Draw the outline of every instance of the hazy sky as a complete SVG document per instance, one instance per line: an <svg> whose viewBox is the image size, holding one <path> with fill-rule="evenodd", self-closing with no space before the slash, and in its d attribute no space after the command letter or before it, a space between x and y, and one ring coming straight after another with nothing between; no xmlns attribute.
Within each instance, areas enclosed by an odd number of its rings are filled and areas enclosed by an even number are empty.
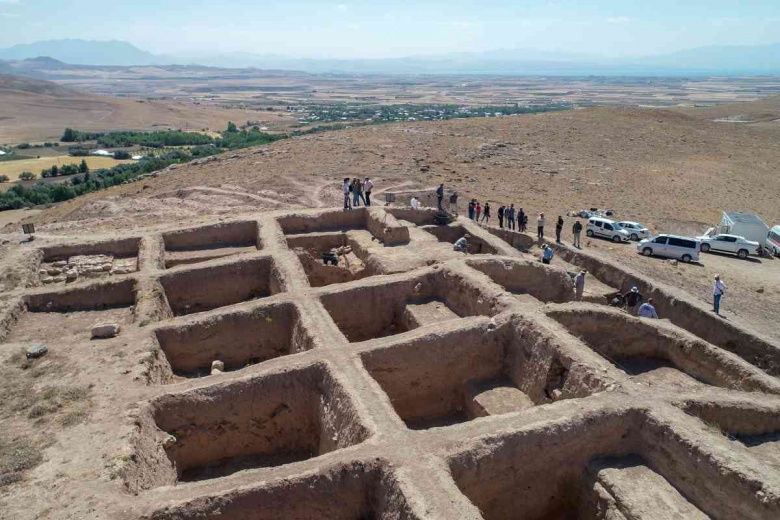
<svg viewBox="0 0 780 520"><path fill-rule="evenodd" d="M242 51L312 57L390 57L423 54L517 48L617 56L650 54L713 44L755 44L780 42L780 0L552 0L544 1L510 0L307 1L295 0L140 0L128 1L84 0L0 0L0 47L40 40L70 38L125 40L154 53L221 52Z"/></svg>

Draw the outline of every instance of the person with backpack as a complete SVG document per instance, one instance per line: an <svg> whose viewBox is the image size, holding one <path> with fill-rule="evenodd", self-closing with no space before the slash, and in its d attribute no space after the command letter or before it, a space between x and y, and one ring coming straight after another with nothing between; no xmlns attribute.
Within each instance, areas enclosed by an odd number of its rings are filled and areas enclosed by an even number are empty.
<svg viewBox="0 0 780 520"><path fill-rule="evenodd" d="M572 229L574 240L573 244L575 248L581 249L580 238L583 227L580 221L578 219L574 224Z"/></svg>
<svg viewBox="0 0 780 520"><path fill-rule="evenodd" d="M555 234L556 232L556 243L561 243L561 235L564 223L563 217L559 215L556 225Z"/></svg>
<svg viewBox="0 0 780 520"><path fill-rule="evenodd" d="M506 206L502 205L498 208L497 214L499 222L499 225L500 229L504 229L504 221L505 207Z"/></svg>

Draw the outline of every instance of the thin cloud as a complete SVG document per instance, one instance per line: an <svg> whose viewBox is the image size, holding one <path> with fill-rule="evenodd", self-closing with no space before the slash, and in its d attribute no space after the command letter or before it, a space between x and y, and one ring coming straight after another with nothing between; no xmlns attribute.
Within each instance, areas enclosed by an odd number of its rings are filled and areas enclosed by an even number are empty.
<svg viewBox="0 0 780 520"><path fill-rule="evenodd" d="M21 16L17 13L8 13L0 12L0 18L20 18Z"/></svg>
<svg viewBox="0 0 780 520"><path fill-rule="evenodd" d="M336 5L336 9L340 11L347 11L348 9L348 5L343 3L341 3ZM0 0L1 1L3 0Z"/></svg>
<svg viewBox="0 0 780 520"><path fill-rule="evenodd" d="M615 17L612 17L606 18L606 22L612 24L625 24L630 23L634 20L632 18L625 16L619 16Z"/></svg>
<svg viewBox="0 0 780 520"><path fill-rule="evenodd" d="M0 0L0 4L20 4L21 2L21 0Z"/></svg>

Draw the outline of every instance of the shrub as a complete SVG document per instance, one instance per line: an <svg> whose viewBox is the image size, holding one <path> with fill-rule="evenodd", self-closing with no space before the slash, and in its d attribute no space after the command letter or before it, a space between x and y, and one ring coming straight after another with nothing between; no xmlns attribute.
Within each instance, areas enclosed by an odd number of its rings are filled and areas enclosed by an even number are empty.
<svg viewBox="0 0 780 520"><path fill-rule="evenodd" d="M118 150L113 153L114 159L120 160L124 160L132 158L131 157L130 153L124 150Z"/></svg>
<svg viewBox="0 0 780 520"><path fill-rule="evenodd" d="M2 183L9 182L10 178L6 175L0 175L0 183Z"/></svg>
<svg viewBox="0 0 780 520"><path fill-rule="evenodd" d="M21 180L33 180L37 177L35 173L29 172L22 172L19 176L20 181Z"/></svg>

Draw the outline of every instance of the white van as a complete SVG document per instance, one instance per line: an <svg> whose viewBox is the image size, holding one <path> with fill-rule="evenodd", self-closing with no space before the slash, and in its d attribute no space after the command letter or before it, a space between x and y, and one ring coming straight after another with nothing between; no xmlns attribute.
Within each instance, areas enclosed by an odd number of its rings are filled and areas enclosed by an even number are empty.
<svg viewBox="0 0 780 520"><path fill-rule="evenodd" d="M780 256L780 225L775 225L769 232L767 236L766 245L769 251L776 256Z"/></svg>
<svg viewBox="0 0 780 520"><path fill-rule="evenodd" d="M591 217L588 221L586 228L586 234L589 238L595 236L609 239L615 242L628 242L630 239L630 234L617 223L615 221L598 217Z"/></svg>
<svg viewBox="0 0 780 520"><path fill-rule="evenodd" d="M678 259L686 263L699 260L699 253L701 249L701 242L694 238L666 234L662 234L657 236L642 240L637 245L637 251L646 256L658 256Z"/></svg>

